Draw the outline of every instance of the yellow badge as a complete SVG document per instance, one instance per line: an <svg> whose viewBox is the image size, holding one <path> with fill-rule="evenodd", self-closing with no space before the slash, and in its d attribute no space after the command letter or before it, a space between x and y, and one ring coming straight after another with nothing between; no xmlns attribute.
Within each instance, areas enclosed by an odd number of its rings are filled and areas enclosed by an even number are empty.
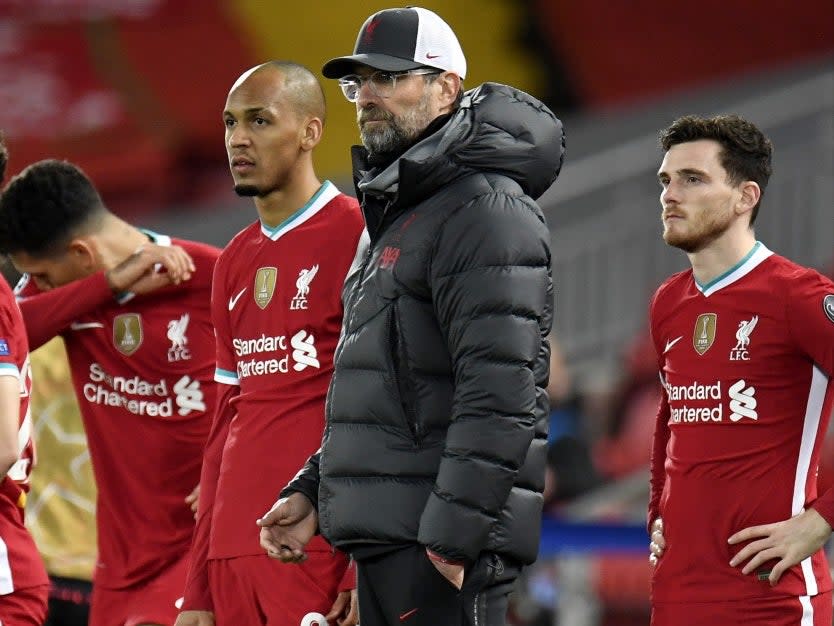
<svg viewBox="0 0 834 626"><path fill-rule="evenodd" d="M702 355L712 346L715 339L717 323L717 315L714 313L705 313L698 316L696 321L693 336L693 347L699 355Z"/></svg>
<svg viewBox="0 0 834 626"><path fill-rule="evenodd" d="M121 314L113 319L113 339L115 347L122 353L128 356L132 355L141 346L143 339L143 332L140 314L135 313Z"/></svg>
<svg viewBox="0 0 834 626"><path fill-rule="evenodd" d="M278 270L274 267L263 267L258 269L255 277L254 290L254 298L256 303L261 309L265 309L273 297L277 281L277 276Z"/></svg>

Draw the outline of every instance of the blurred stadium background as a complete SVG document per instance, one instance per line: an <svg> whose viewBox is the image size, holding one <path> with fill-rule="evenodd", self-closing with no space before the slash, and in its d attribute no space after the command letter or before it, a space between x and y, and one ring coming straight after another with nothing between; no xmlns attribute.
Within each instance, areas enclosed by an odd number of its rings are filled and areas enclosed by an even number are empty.
<svg viewBox="0 0 834 626"><path fill-rule="evenodd" d="M681 114L740 113L761 126L775 142L775 170L757 226L758 237L775 251L831 274L834 270L834 4L829 0L675 3L652 0L621 2L606 0L427 0L421 4L441 14L457 32L469 62L468 88L488 80L513 84L544 100L566 123L568 158L560 179L541 201L552 228L557 309L551 394L553 406L547 519L539 564L529 570L515 601L513 618L518 625L623 626L648 623L648 568L644 522L649 442L659 390L644 327L648 296L664 277L684 267L686 259L660 241L656 169L660 159L656 132ZM351 50L359 26L370 12L393 5L383 2L217 0L0 0L0 123L11 152L10 175L41 158L64 158L79 164L95 180L111 210L154 230L222 245L255 216L250 201L234 197L225 159L221 113L229 86L244 69L268 59L292 59L317 71L325 60ZM345 102L333 81L325 83L329 109L324 141L317 151L318 173L352 194L347 148L357 140L353 106ZM834 482L834 439L829 435L821 481Z"/></svg>

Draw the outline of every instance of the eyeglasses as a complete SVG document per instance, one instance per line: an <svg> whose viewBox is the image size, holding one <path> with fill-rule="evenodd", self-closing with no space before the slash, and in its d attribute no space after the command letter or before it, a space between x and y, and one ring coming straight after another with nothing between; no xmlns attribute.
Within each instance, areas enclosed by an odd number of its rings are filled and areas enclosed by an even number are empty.
<svg viewBox="0 0 834 626"><path fill-rule="evenodd" d="M426 68L399 72L377 71L365 77L353 74L342 77L338 81L344 95L349 102L356 102L362 85L368 83L373 94L381 98L388 98L393 95L398 78L410 75L424 75L441 74L441 70Z"/></svg>

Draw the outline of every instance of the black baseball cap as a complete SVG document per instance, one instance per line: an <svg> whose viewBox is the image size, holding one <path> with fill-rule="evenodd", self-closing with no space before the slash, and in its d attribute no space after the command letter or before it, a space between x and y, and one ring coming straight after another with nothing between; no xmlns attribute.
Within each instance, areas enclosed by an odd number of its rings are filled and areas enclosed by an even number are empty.
<svg viewBox="0 0 834 626"><path fill-rule="evenodd" d="M449 25L434 12L418 7L409 7L382 10L369 17L360 30L352 55L335 58L327 62L321 70L326 78L340 78L354 72L358 63L380 70L397 72L424 67L431 67L457 74L463 79L466 74L466 60L457 38Z"/></svg>

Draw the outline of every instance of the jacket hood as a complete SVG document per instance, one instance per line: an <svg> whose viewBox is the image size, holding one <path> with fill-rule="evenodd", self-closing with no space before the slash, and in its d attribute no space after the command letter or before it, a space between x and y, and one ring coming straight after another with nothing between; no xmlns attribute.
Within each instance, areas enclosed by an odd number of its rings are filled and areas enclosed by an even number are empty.
<svg viewBox="0 0 834 626"><path fill-rule="evenodd" d="M562 123L544 104L528 94L512 87L496 83L486 83L465 93L459 108L439 130L411 147L397 160L384 170L371 176L365 171L366 153L361 146L354 154L358 191L375 195L395 194L410 202L427 197L436 189L460 177L477 172L491 172L507 176L518 183L526 194L537 200L556 179L563 163L565 144Z"/></svg>

